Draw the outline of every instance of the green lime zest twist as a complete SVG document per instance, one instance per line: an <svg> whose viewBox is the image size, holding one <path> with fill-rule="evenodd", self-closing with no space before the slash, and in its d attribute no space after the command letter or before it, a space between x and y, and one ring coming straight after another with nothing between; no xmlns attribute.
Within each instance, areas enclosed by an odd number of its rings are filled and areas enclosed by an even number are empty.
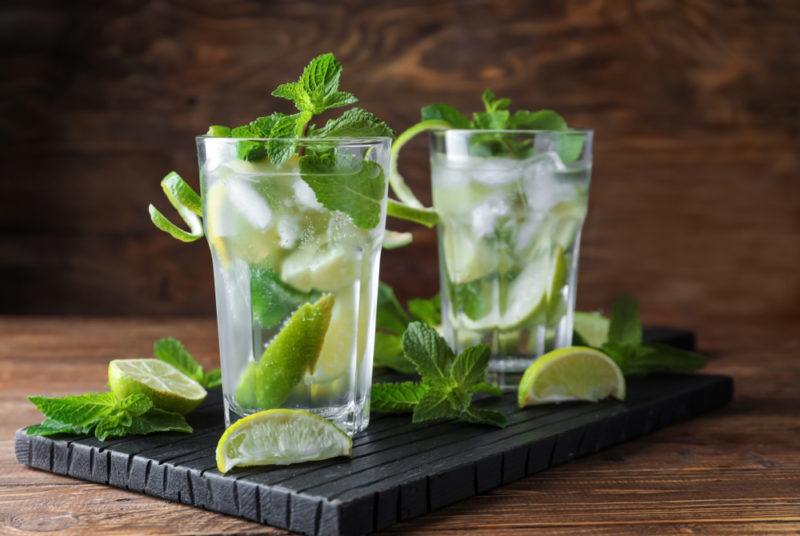
<svg viewBox="0 0 800 536"><path fill-rule="evenodd" d="M153 224L159 229L169 234L175 239L185 242L193 242L203 237L203 231L201 218L202 212L200 196L173 170L161 180L161 187L170 203L175 209L189 228L188 232L173 223L152 204L149 205L149 213Z"/></svg>

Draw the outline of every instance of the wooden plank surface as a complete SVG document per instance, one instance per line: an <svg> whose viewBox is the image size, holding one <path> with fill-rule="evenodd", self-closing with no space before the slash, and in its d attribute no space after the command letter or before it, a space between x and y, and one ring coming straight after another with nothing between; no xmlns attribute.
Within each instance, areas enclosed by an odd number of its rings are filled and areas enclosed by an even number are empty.
<svg viewBox="0 0 800 536"><path fill-rule="evenodd" d="M719 2L708 0L499 0L340 0L324 1L184 0L81 2L7 0L1 4L0 91L0 182L0 281L15 281L0 292L0 312L10 314L214 314L211 265L206 244L181 244L152 228L145 209L150 201L169 211L158 183L165 172L175 168L194 184L197 175L193 138L211 123L239 123L275 109L288 112L290 105L268 97L267 90L295 76L312 54L332 49L345 63L343 82L364 105L402 130L417 120L420 105L444 100L474 111L480 91L489 86L524 107L550 107L563 112L572 124L597 129L589 215L583 236L580 301L588 308L606 305L621 290L633 291L643 302L679 313L702 304L712 315L798 314L800 248L794 247L800 230L800 158L796 149L800 120L796 89L800 86L800 3L793 0ZM438 286L434 232L415 228L416 247L384 254L381 275L407 297L433 294ZM419 195L428 198L427 150L422 140L407 147L400 167Z"/></svg>
<svg viewBox="0 0 800 536"><path fill-rule="evenodd" d="M794 318L770 321L708 323L699 333L699 345L716 356L707 371L734 375L737 391L733 403L727 408L551 470L388 529L405 534L457 534L467 531L478 535L509 534L635 534L691 531L714 534L796 533L800 528L800 423L798 397L800 337L788 328L796 326ZM213 320L116 320L1 317L0 324L0 409L5 417L0 425L4 441L0 453L0 533L31 534L47 529L64 529L67 533L170 534L177 531L188 534L278 534L283 532L233 518L28 469L13 460L13 431L38 418L35 408L23 399L29 393L61 394L103 388L107 358L148 354L153 339L169 334L183 339L205 364L212 364L217 351ZM646 322L675 325L677 319L645 311Z"/></svg>

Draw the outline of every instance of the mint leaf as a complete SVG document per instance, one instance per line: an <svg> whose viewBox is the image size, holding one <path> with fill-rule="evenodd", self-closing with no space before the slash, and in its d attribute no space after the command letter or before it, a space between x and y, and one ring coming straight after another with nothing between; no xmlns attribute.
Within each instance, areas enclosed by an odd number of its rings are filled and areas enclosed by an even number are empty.
<svg viewBox="0 0 800 536"><path fill-rule="evenodd" d="M204 374L202 385L207 389L217 387L221 385L222 381L220 368L216 368L209 371Z"/></svg>
<svg viewBox="0 0 800 536"><path fill-rule="evenodd" d="M423 382L432 384L447 379L449 366L454 357L453 352L441 336L432 328L421 322L416 321L410 323L403 336L403 347L405 356L412 362L422 378Z"/></svg>
<svg viewBox="0 0 800 536"><path fill-rule="evenodd" d="M264 266L252 266L250 272L251 304L254 318L262 328L267 329L275 327L288 315L303 304L318 299L319 294L315 292L304 293L283 282L273 270Z"/></svg>
<svg viewBox="0 0 800 536"><path fill-rule="evenodd" d="M91 427L108 415L114 410L117 403L117 397L112 393L106 392L66 396L58 398L38 396L28 396L29 400L48 418L69 425L82 428Z"/></svg>
<svg viewBox="0 0 800 536"><path fill-rule="evenodd" d="M426 106L421 109L421 120L443 120L450 124L453 128L460 129L466 129L470 128L470 122L469 118L453 107L446 104L439 103Z"/></svg>
<svg viewBox="0 0 800 536"><path fill-rule="evenodd" d="M413 411L412 422L417 423L432 420L437 420L457 417L460 412L453 402L452 397L452 389L445 386L436 385L428 388L422 396Z"/></svg>
<svg viewBox="0 0 800 536"><path fill-rule="evenodd" d="M497 98L492 90L486 88L481 97L483 103L487 112L494 112L502 110L506 110L510 107L511 101L509 98Z"/></svg>
<svg viewBox="0 0 800 536"><path fill-rule="evenodd" d="M384 282L380 282L378 287L377 314L376 325L378 329L387 330L401 336L411 319L409 318L396 296L392 288Z"/></svg>
<svg viewBox="0 0 800 536"><path fill-rule="evenodd" d="M567 124L563 117L554 111L545 109L536 111L520 110L515 111L511 117L509 123L509 128L513 129L528 130L563 130L567 128Z"/></svg>
<svg viewBox="0 0 800 536"><path fill-rule="evenodd" d="M153 349L154 356L160 360L170 364L194 380L201 382L203 378L203 368L201 364L194 359L185 347L179 340L172 338L163 338L154 342Z"/></svg>
<svg viewBox="0 0 800 536"><path fill-rule="evenodd" d="M26 434L33 436L50 436L66 434L73 435L84 435L91 432L91 427L83 427L66 424L46 417L41 424L29 426L26 429Z"/></svg>
<svg viewBox="0 0 800 536"><path fill-rule="evenodd" d="M702 368L707 364L707 358L701 355L662 344L654 343L637 346L624 345L608 342L602 346L601 350L614 360L625 375L641 375L659 372L686 373Z"/></svg>
<svg viewBox="0 0 800 536"><path fill-rule="evenodd" d="M489 347L483 344L479 344L466 349L454 359L450 373L451 376L460 387L465 388L469 388L485 381L490 355Z"/></svg>
<svg viewBox="0 0 800 536"><path fill-rule="evenodd" d="M404 356L402 346L402 336L393 334L376 331L375 338L375 345L373 362L373 366L378 367L386 367L402 373L410 374L416 372L414 365Z"/></svg>
<svg viewBox="0 0 800 536"><path fill-rule="evenodd" d="M256 161L263 160L267 155L267 148L265 143L258 141L247 140L249 141L242 141L237 143L237 157L247 161ZM244 125L232 129L231 133L231 137L238 138L255 138L264 137L260 131L250 125Z"/></svg>
<svg viewBox="0 0 800 536"><path fill-rule="evenodd" d="M477 424L486 424L495 426L503 429L507 424L507 419L505 415L498 411L484 408L471 407L464 410L460 416L460 419Z"/></svg>
<svg viewBox="0 0 800 536"><path fill-rule="evenodd" d="M306 155L300 158L301 176L314 192L318 201L329 210L338 210L348 215L356 226L365 229L372 229L380 223L382 211L382 204L386 190L386 182L382 167L373 161L359 159L350 155L328 152L320 155Z"/></svg>
<svg viewBox="0 0 800 536"><path fill-rule="evenodd" d="M293 155L295 151L295 143L293 138L295 134L299 118L298 115L284 115L280 114L275 120L267 137L281 139L271 139L267 144L267 152L272 163L276 165L281 165Z"/></svg>
<svg viewBox="0 0 800 536"><path fill-rule="evenodd" d="M321 128L310 130L309 135L313 137L393 137L395 132L384 122L371 113L361 108L353 108L344 112L340 117L330 120Z"/></svg>
<svg viewBox="0 0 800 536"><path fill-rule="evenodd" d="M306 66L298 81L279 85L271 94L274 96L292 101L298 110L316 115L332 108L344 106L357 102L356 97L349 93L338 91L339 82L342 70L342 66L330 52L316 57Z"/></svg>
<svg viewBox="0 0 800 536"><path fill-rule="evenodd" d="M143 435L158 432L169 432L169 431L190 433L194 431L182 415L157 408L153 408L145 414L133 420L128 430L129 434Z"/></svg>
<svg viewBox="0 0 800 536"><path fill-rule="evenodd" d="M153 406L152 400L146 395L139 393L134 393L117 402L117 408L126 414L133 416L139 416L144 414L150 410Z"/></svg>
<svg viewBox="0 0 800 536"><path fill-rule="evenodd" d="M383 413L407 413L412 412L414 408L422 398L428 387L416 382L401 382L399 383L379 383L373 384L371 391L371 410Z"/></svg>
<svg viewBox="0 0 800 536"><path fill-rule="evenodd" d="M615 300L612 306L608 337L608 343L636 346L642 344L642 329L639 317L639 312L638 305L635 299L628 295L623 295Z"/></svg>
<svg viewBox="0 0 800 536"><path fill-rule="evenodd" d="M471 391L474 393L480 393L498 397L502 396L503 392L502 389L495 385L485 382L480 382L471 386Z"/></svg>
<svg viewBox="0 0 800 536"><path fill-rule="evenodd" d="M472 122L473 128L479 129L496 130L502 130L507 128L510 117L510 112L507 110L497 110L499 111L485 112L478 112L473 114L473 120Z"/></svg>
<svg viewBox="0 0 800 536"><path fill-rule="evenodd" d="M436 326L441 324L441 301L438 293L433 298L427 299L416 298L408 301L407 306L410 313L418 319L432 326Z"/></svg>
<svg viewBox="0 0 800 536"><path fill-rule="evenodd" d="M95 427L94 433L96 438L101 441L104 441L110 438L121 437L128 435L128 428L130 423L127 425L120 422L116 422L112 420L108 420L102 421Z"/></svg>

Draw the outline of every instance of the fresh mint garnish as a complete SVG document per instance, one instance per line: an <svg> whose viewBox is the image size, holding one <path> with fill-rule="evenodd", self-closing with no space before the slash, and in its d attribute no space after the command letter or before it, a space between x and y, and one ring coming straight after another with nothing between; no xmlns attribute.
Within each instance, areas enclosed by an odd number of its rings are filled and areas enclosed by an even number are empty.
<svg viewBox="0 0 800 536"><path fill-rule="evenodd" d="M353 108L319 126L310 122L318 115L329 110L354 104L358 100L351 93L338 90L343 67L330 52L311 59L296 82L282 83L272 92L273 96L291 101L299 112L294 114L272 113L231 129L223 125L213 125L207 130L206 136L242 138L237 144L237 158L253 162L267 160L279 167L296 155L300 157L299 164L301 176L315 192L320 203L330 210L340 211L350 216L356 225L365 229L372 229L380 223L382 203L387 188L383 169L373 161L335 152L332 138L353 137L362 138L393 137L394 133L388 125L373 114L361 108ZM165 193L175 208L190 227L188 232L174 225L154 207L150 206L151 219L156 227L187 243L203 236L199 198L195 193L197 204L176 196L165 187ZM192 189L173 172L185 194ZM300 144L296 138L303 137L320 140L319 145L306 141ZM429 221L432 215L413 213L413 218Z"/></svg>
<svg viewBox="0 0 800 536"><path fill-rule="evenodd" d="M497 411L473 406L473 393L485 393L499 395L499 390L485 382L490 354L489 348L484 345L478 345L468 348L458 355L454 354L442 337L432 328L420 321L410 323L403 336L403 350L406 357L414 366L421 378L421 382L406 382L390 384L377 383L372 386L372 408L376 411L400 413L413 412L412 421L416 423L433 420L454 419L503 427L507 424L505 416Z"/></svg>
<svg viewBox="0 0 800 536"><path fill-rule="evenodd" d="M27 428L27 434L47 436L65 434L83 435L92 433L101 441L114 437L120 437L132 434L143 434L168 431L191 432L192 428L180 414L168 412L154 407L152 402L145 394L132 394L120 400L111 392L100 392L55 398L38 396L32 396L28 398L46 417L42 423Z"/></svg>
<svg viewBox="0 0 800 536"><path fill-rule="evenodd" d="M199 383L205 388L212 388L221 385L221 378L220 369L215 369L205 372L201 364L193 357L179 340L172 338L163 338L154 342L154 357L171 365Z"/></svg>
<svg viewBox="0 0 800 536"><path fill-rule="evenodd" d="M414 373L414 365L403 355L403 335L410 322L415 319L425 322L432 326L438 326L441 322L441 308L439 296L428 299L419 298L408 301L408 313L397 298L393 290L387 283L379 282L374 360L374 366L389 368L404 373Z"/></svg>
<svg viewBox="0 0 800 536"><path fill-rule="evenodd" d="M304 69L297 82L293 82L281 84L272 92L273 96L282 98L292 101L298 110L312 115L316 115L333 108L344 106L357 102L356 97L349 93L338 90L342 70L342 66L332 53L325 53L313 59Z"/></svg>
<svg viewBox="0 0 800 536"><path fill-rule="evenodd" d="M623 295L613 303L607 338L601 346L596 348L610 357L620 368L625 375L642 375L659 372L670 372L677 373L690 372L703 368L707 363L707 358L699 354L659 343L644 343L638 303L631 296ZM577 344L588 345L579 334L575 339Z"/></svg>
<svg viewBox="0 0 800 536"><path fill-rule="evenodd" d="M418 134L429 131L453 129L472 130L495 130L499 132L475 133L470 139L469 153L475 156L525 158L532 156L534 151L531 137L519 136L513 131L522 130L539 130L558 131L558 153L564 163L575 162L583 152L584 136L581 132L569 131L565 119L553 110L519 110L511 111L511 99L498 97L488 89L480 96L485 109L468 116L449 104L439 103L424 106L421 110L421 121L400 134L393 145L392 150L389 182L394 193L402 203L390 202L387 215L429 226L435 225L439 220L434 209L425 208L408 186L398 171L397 163L401 148Z"/></svg>

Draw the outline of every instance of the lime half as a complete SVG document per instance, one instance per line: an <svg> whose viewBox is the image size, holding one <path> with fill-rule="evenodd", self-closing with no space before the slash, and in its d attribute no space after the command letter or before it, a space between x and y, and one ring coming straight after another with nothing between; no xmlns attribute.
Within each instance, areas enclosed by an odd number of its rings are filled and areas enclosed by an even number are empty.
<svg viewBox="0 0 800 536"><path fill-rule="evenodd" d="M216 461L218 470L224 473L237 466L282 465L327 459L339 456L350 456L352 451L352 439L335 424L305 410L273 409L256 413L237 421L225 431L218 443L216 451Z"/></svg>
<svg viewBox="0 0 800 536"><path fill-rule="evenodd" d="M118 398L122 398L135 393L141 393L146 395L152 400L154 405L159 408L184 414L193 410L206 398L207 392L199 383L187 376L170 364L156 359L118 359L110 361L108 373L110 388Z"/></svg>
<svg viewBox="0 0 800 536"><path fill-rule="evenodd" d="M624 377L619 367L606 355L596 350L586 347L573 346L554 350L538 358L525 372L520 383L518 393L518 403L520 407L544 403L581 400L595 402L610 396L621 400L625 398L626 386Z"/></svg>

